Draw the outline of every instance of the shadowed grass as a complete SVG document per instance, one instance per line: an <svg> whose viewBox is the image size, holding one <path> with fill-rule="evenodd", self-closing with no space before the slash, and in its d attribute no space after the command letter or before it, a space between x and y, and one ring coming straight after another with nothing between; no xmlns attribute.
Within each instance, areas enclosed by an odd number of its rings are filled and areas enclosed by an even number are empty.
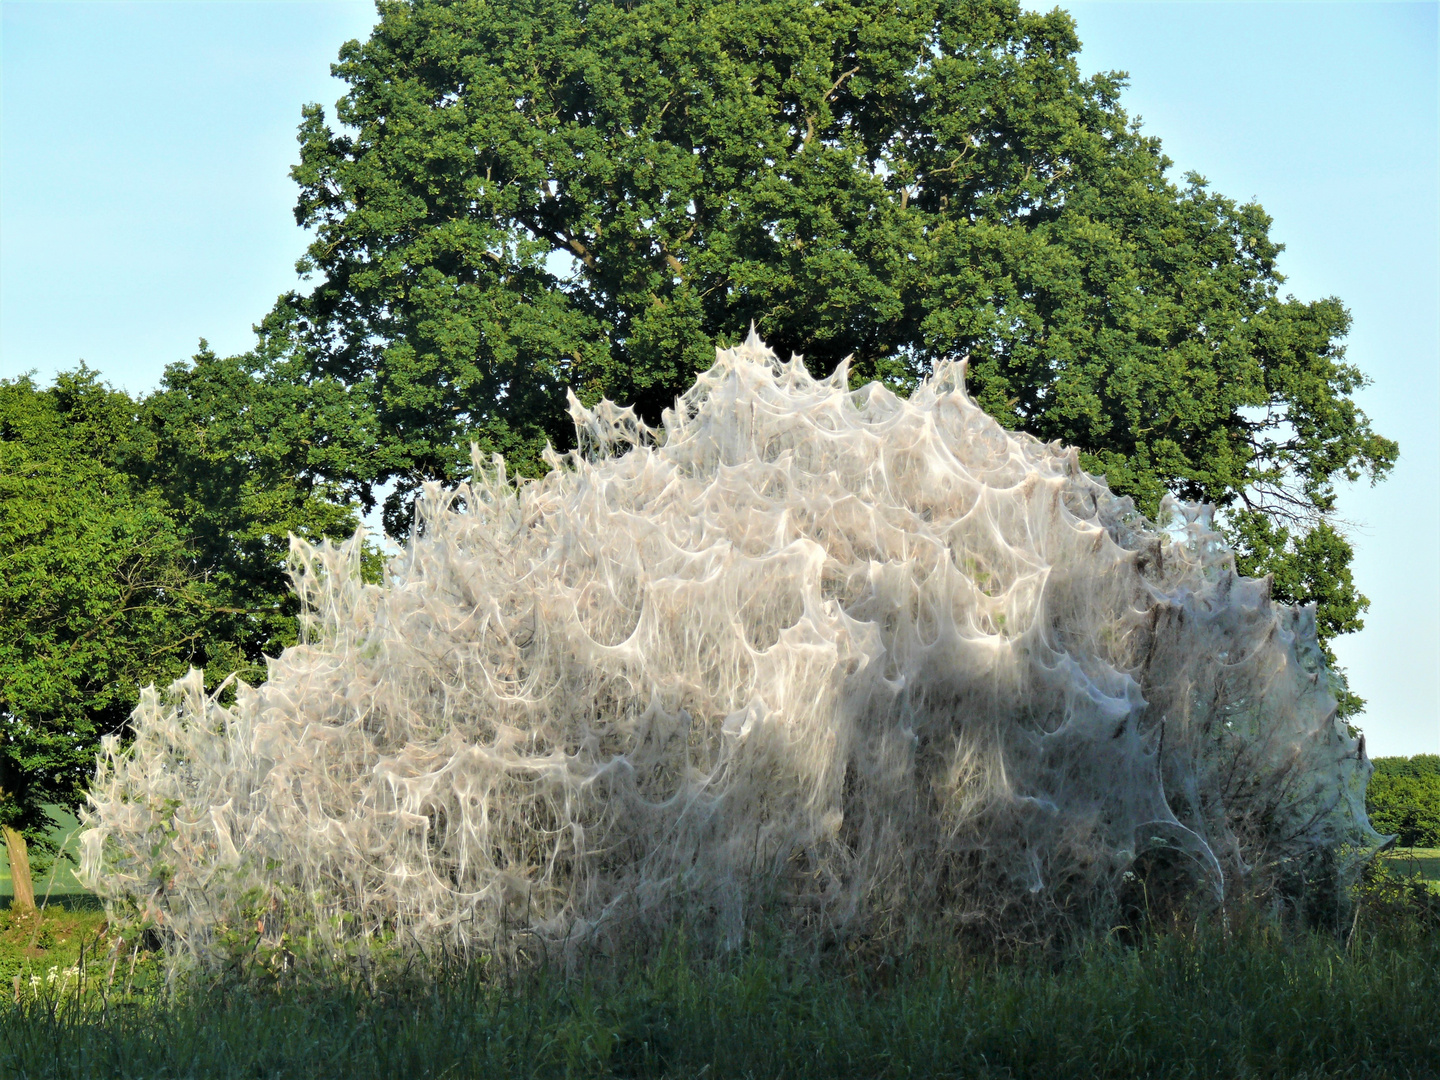
<svg viewBox="0 0 1440 1080"><path fill-rule="evenodd" d="M382 992L323 984L218 986L167 995L158 990L128 998L44 995L0 1008L0 1074L9 1077L758 1077L1332 1077L1428 1077L1440 1075L1440 936L1434 932L1356 933L1347 946L1326 935L1257 931L1162 934L1139 947L1093 946L1063 963L1018 961L1004 964L896 957L798 958L762 943L724 961L696 962L675 944L647 963L615 963L567 979L545 970L511 978L489 978L481 968Z"/></svg>

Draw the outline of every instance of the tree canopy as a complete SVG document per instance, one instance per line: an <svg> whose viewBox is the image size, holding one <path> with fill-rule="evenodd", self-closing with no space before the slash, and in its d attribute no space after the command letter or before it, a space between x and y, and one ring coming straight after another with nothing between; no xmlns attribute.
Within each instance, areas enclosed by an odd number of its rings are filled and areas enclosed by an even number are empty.
<svg viewBox="0 0 1440 1080"><path fill-rule="evenodd" d="M263 677L265 659L296 640L297 603L285 578L290 533L313 539L349 537L358 522L350 505L311 473L322 464L329 436L314 429L342 429L344 422L326 411L328 400L258 354L220 359L202 345L193 361L171 365L159 390L139 401L105 385L84 365L42 389L30 377L0 381L0 824L5 830L19 898L25 888L26 841L46 847L50 806L76 807L92 771L101 736L122 730L144 684L167 684L193 666L203 668L211 687L233 672L252 680Z"/></svg>
<svg viewBox="0 0 1440 1080"><path fill-rule="evenodd" d="M160 497L183 527L190 559L205 583L208 634L200 661L211 683L235 671L250 681L264 677L264 661L295 641L299 605L288 584L287 563L291 533L311 541L347 539L359 525L355 509L336 482L327 479L340 439L364 443L363 417L353 417L341 388L310 381L293 371L293 363L262 351L220 358L204 344L192 360L168 366L160 388L138 403L140 430L126 465L139 484ZM367 552L369 573L378 575L378 554Z"/></svg>
<svg viewBox="0 0 1440 1080"><path fill-rule="evenodd" d="M1085 465L1153 515L1165 491L1218 504L1248 573L1273 573L1279 599L1318 602L1322 637L1357 629L1366 603L1349 576L1351 549L1334 521L1337 481L1383 477L1398 454L1353 402L1364 375L1343 357L1349 314L1335 297L1306 303L1284 295L1267 214L1214 193L1198 175L1171 180L1168 159L1121 107L1122 74L1080 75L1076 29L1066 13L1029 14L1011 0L633 0L382 1L371 38L344 46L334 72L349 85L332 125L318 105L303 112L296 218L316 234L302 265L314 288L282 298L270 326L283 327L308 378L342 384L368 418L362 463L335 472L367 500L388 481L387 529L407 532L407 501L421 480L464 477L470 440L535 474L544 444L570 445L564 390L633 405L651 421L752 321L776 349L800 352L818 373L852 353L854 378L909 388L941 359L968 355L971 393L1002 424L1080 447Z"/></svg>
<svg viewBox="0 0 1440 1080"><path fill-rule="evenodd" d="M135 704L139 682L171 679L184 671L196 650L202 622L191 591L196 584L181 535L159 497L137 486L119 464L126 457L136 418L135 405L126 395L106 388L85 367L60 376L52 389L40 390L29 378L0 382L0 725L0 817L14 864L25 859L22 838L43 843L51 823L46 806L73 805L92 770L99 737L120 727ZM18 899L29 884L14 872Z"/></svg>
<svg viewBox="0 0 1440 1080"><path fill-rule="evenodd" d="M1440 754L1374 759L1374 771L1366 790L1367 809L1373 826L1382 833L1394 834L1401 847L1440 847Z"/></svg>

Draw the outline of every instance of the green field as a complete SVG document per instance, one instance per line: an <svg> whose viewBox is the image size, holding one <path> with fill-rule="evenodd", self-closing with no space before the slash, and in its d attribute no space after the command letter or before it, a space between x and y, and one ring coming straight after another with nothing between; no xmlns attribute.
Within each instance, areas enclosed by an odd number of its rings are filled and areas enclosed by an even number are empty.
<svg viewBox="0 0 1440 1080"><path fill-rule="evenodd" d="M1395 872L1408 877L1417 877L1427 882L1433 888L1440 892L1440 848L1396 848L1381 854L1385 866Z"/></svg>

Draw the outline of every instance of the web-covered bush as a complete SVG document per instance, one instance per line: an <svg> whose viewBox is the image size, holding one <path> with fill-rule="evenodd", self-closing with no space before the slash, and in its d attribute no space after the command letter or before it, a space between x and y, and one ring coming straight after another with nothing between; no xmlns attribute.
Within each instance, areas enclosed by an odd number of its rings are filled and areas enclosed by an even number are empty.
<svg viewBox="0 0 1440 1080"><path fill-rule="evenodd" d="M1166 503L1157 527L1078 466L1076 452L1005 431L966 398L962 366L944 365L906 401L873 384L850 391L845 370L816 381L797 359L783 364L753 336L718 359L652 432L625 409L571 405L581 445L538 481L512 484L498 459L456 490L426 489L412 539L379 588L360 582L357 547L294 545L295 583L310 615L306 641L271 662L268 680L223 707L193 673L163 696L150 689L134 715L134 745L107 744L92 793L83 872L107 899L132 903L162 925L175 955L205 961L236 926L336 945L377 935L424 948L490 949L522 932L533 940L622 942L681 918L723 948L759 911L840 937L915 920L1000 936L1105 919L1121 878L1143 853L1165 852L1202 891L1262 895L1318 857L1343 878L1375 847L1363 807L1368 760L1337 718L1310 611L1271 603L1266 581L1240 578L1204 507Z"/></svg>

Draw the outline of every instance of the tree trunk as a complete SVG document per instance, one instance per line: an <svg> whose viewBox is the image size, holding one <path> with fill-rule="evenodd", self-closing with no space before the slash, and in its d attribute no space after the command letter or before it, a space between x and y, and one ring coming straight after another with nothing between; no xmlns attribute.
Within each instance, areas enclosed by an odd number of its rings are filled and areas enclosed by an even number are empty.
<svg viewBox="0 0 1440 1080"><path fill-rule="evenodd" d="M13 890L12 911L25 912L34 911L36 907L27 844L22 834L7 826L0 826L3 831L8 857Z"/></svg>

